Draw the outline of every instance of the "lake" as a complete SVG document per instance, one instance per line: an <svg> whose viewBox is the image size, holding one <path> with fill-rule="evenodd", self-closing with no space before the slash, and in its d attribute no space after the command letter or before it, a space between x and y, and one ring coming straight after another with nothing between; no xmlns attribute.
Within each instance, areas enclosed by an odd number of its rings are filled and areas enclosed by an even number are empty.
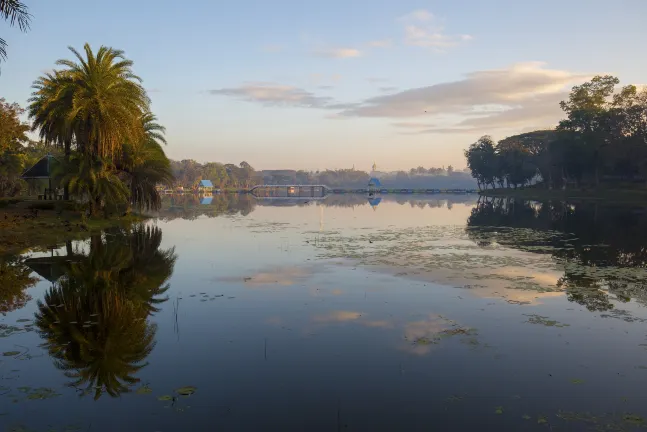
<svg viewBox="0 0 647 432"><path fill-rule="evenodd" d="M584 203L539 203L496 199L478 200L478 195L388 196L368 199L360 195L334 195L320 201L257 199L248 195L218 195L209 200L186 195L165 198L165 206L156 219L127 228L115 228L90 238L4 259L0 264L0 424L5 431L424 431L641 430L647 427L647 309L647 208Z"/></svg>

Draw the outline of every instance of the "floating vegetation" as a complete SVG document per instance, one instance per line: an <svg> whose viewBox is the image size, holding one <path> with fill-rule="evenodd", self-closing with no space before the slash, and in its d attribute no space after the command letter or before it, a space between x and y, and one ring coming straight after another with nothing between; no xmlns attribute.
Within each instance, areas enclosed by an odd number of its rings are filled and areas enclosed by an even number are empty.
<svg viewBox="0 0 647 432"><path fill-rule="evenodd" d="M449 338L458 337L461 342L473 346L477 346L481 343L477 340L478 333L475 329L461 326L454 321L439 315L431 314L425 319L408 323L405 327L405 331L404 340L410 343L408 350L415 354L426 354L430 350L432 345L436 345Z"/></svg>
<svg viewBox="0 0 647 432"><path fill-rule="evenodd" d="M584 381L580 379L572 379L569 381L573 384L580 384L584 383Z"/></svg>
<svg viewBox="0 0 647 432"><path fill-rule="evenodd" d="M7 357L11 357L16 356L22 353L19 351L6 351L8 352L3 352L3 356Z"/></svg>
<svg viewBox="0 0 647 432"><path fill-rule="evenodd" d="M630 431L639 428L647 428L647 424L642 416L631 413L610 413L598 415L594 415L588 412L577 412L559 411L557 417L565 421L572 422L577 422L586 424L598 431Z"/></svg>
<svg viewBox="0 0 647 432"><path fill-rule="evenodd" d="M547 317L533 314L531 315L525 315L530 318L526 321L528 323L542 325L548 327L567 327L571 325L562 323L555 320L551 320Z"/></svg>
<svg viewBox="0 0 647 432"><path fill-rule="evenodd" d="M531 416L527 415L528 414L524 414L523 416L522 414L522 419L527 420L531 420Z"/></svg>
<svg viewBox="0 0 647 432"><path fill-rule="evenodd" d="M31 322L31 320L30 319L22 318L24 319L19 319L15 321L18 323Z"/></svg>
<svg viewBox="0 0 647 432"><path fill-rule="evenodd" d="M0 338L3 338L8 337L14 334L14 333L18 333L24 331L24 329L19 327L4 324L0 324Z"/></svg>
<svg viewBox="0 0 647 432"><path fill-rule="evenodd" d="M499 406L495 408L495 414L501 415L502 413L503 415L504 410L502 406Z"/></svg>
<svg viewBox="0 0 647 432"><path fill-rule="evenodd" d="M548 421L547 417L542 415L539 415L537 419L537 423L540 424L546 424Z"/></svg>
<svg viewBox="0 0 647 432"><path fill-rule="evenodd" d="M37 388L33 388L26 386L16 388L18 391L26 395L28 400L42 400L57 397L62 395L51 388L43 387Z"/></svg>
<svg viewBox="0 0 647 432"><path fill-rule="evenodd" d="M139 394L148 394L152 393L152 389L147 385L144 385L136 390L136 393Z"/></svg>
<svg viewBox="0 0 647 432"><path fill-rule="evenodd" d="M190 386L187 386L179 388L174 391L181 396L189 396L193 394L194 394L197 389L196 387Z"/></svg>
<svg viewBox="0 0 647 432"><path fill-rule="evenodd" d="M160 401L172 401L173 399L174 398L170 395L164 395L157 398Z"/></svg>

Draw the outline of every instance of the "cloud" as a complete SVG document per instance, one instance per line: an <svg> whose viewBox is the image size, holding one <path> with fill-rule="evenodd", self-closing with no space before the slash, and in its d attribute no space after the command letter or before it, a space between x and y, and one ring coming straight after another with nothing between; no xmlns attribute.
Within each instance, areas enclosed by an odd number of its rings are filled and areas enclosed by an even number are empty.
<svg viewBox="0 0 647 432"><path fill-rule="evenodd" d="M397 87L389 86L385 86L383 87L379 87L379 90L383 92L392 92L397 90L399 88Z"/></svg>
<svg viewBox="0 0 647 432"><path fill-rule="evenodd" d="M367 77L366 80L367 81L370 83L379 83L388 82L389 80L388 78L374 77Z"/></svg>
<svg viewBox="0 0 647 432"><path fill-rule="evenodd" d="M352 48L325 48L319 49L314 51L315 54L322 57L335 58L349 58L358 57L362 54L358 49Z"/></svg>
<svg viewBox="0 0 647 432"><path fill-rule="evenodd" d="M317 87L317 88L321 90L329 90L335 88L334 86L330 85L321 85Z"/></svg>
<svg viewBox="0 0 647 432"><path fill-rule="evenodd" d="M399 22L404 26L404 43L407 45L428 48L441 52L448 48L453 47L461 43L473 39L472 35L451 35L446 33L442 21L426 10L417 10L399 18Z"/></svg>
<svg viewBox="0 0 647 432"><path fill-rule="evenodd" d="M332 98L326 97L318 96L306 90L297 87L272 83L250 83L237 87L216 89L207 91L211 95L232 97L243 101L259 103L266 106L298 107L307 108L324 108L329 106L333 102ZM346 105L337 105L342 109Z"/></svg>
<svg viewBox="0 0 647 432"><path fill-rule="evenodd" d="M591 79L592 74L582 74L559 70L547 69L542 62L518 63L505 69L478 71L467 74L464 79L417 88L367 99L339 113L343 116L354 117L375 117L401 119L423 117L432 117L435 124L439 118L444 117L443 124L421 131L427 133L450 133L527 126L537 123L546 124L556 123L562 115L558 102L565 98L567 87ZM448 122L447 116L455 121ZM398 126L403 127L401 122Z"/></svg>
<svg viewBox="0 0 647 432"><path fill-rule="evenodd" d="M375 48L389 48L393 46L393 43L391 39L386 39L384 40L377 40L369 42L368 45Z"/></svg>

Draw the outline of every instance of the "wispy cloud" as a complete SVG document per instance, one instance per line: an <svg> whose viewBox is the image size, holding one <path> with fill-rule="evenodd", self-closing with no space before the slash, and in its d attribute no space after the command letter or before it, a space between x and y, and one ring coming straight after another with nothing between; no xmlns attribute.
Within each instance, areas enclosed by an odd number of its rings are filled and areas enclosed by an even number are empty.
<svg viewBox="0 0 647 432"><path fill-rule="evenodd" d="M388 78L380 77L367 77L366 80L367 82L375 84L376 83L381 83L388 82L389 80Z"/></svg>
<svg viewBox="0 0 647 432"><path fill-rule="evenodd" d="M379 87L379 90L383 92L393 92L397 90L398 89L397 87L389 86L382 86L384 87Z"/></svg>
<svg viewBox="0 0 647 432"><path fill-rule="evenodd" d="M319 48L321 49L314 50L314 54L321 57L336 58L352 58L361 56L361 51L357 49L353 48Z"/></svg>
<svg viewBox="0 0 647 432"><path fill-rule="evenodd" d="M442 51L455 46L472 39L472 36L467 34L459 35L449 34L445 32L445 28L441 20L428 11L424 10L417 10L397 19L404 27L404 42L406 45L430 48L436 51Z"/></svg>
<svg viewBox="0 0 647 432"><path fill-rule="evenodd" d="M240 100L258 103L268 106L301 107L306 108L324 108L329 106L333 102L332 98L317 96L311 92L297 87L272 83L258 82L260 83L249 83L238 87L215 89L207 91L212 95L233 97Z"/></svg>
<svg viewBox="0 0 647 432"><path fill-rule="evenodd" d="M518 63L505 69L478 71L467 74L464 79L452 82L441 83L426 87L415 88L388 95L373 97L339 113L343 116L354 117L377 117L401 119L423 117L429 117L437 127L428 127L428 123L420 122L421 133L455 133L525 126L539 122L543 125L557 122L562 113L557 103L565 97L568 86L585 81L593 74L583 74L560 70L547 69L542 62ZM399 127L405 127L406 121L395 124ZM454 121L446 121L447 117L453 118Z"/></svg>

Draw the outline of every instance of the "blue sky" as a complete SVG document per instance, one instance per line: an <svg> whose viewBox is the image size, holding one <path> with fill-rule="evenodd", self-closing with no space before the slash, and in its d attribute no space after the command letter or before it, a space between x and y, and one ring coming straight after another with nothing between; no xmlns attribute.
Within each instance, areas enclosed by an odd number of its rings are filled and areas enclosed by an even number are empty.
<svg viewBox="0 0 647 432"><path fill-rule="evenodd" d="M381 169L450 165L465 167L462 150L484 133L499 138L535 128L551 126L561 117L558 104L569 88L599 73L613 73L625 84L647 84L647 58L642 54L647 37L647 0L546 0L539 2L512 0L401 1L333 0L322 2L287 0L193 1L113 0L109 2L24 0L33 16L31 32L24 34L0 22L1 35L9 44L9 57L0 74L0 97L26 105L32 82L60 58L71 58L67 45L80 49L86 41L97 49L101 44L125 50L153 99L153 109L167 129L168 153L171 158L238 163L244 159L260 170L287 167L313 169L355 167L368 170L374 159Z"/></svg>

